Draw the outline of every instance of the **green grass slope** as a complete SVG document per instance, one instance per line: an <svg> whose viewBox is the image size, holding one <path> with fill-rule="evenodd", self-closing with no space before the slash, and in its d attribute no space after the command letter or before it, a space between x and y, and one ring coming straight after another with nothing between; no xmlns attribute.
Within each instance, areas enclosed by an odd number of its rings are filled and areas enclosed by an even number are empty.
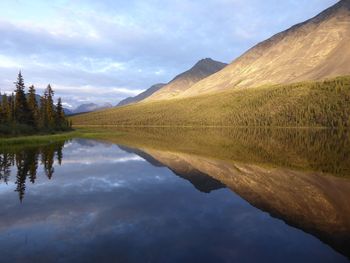
<svg viewBox="0 0 350 263"><path fill-rule="evenodd" d="M110 109L72 117L73 125L107 125L130 126L273 126L296 127L350 127L350 76L346 76L319 82L305 82L287 85L272 85L243 90L234 90L188 98L137 104L128 106Z"/></svg>

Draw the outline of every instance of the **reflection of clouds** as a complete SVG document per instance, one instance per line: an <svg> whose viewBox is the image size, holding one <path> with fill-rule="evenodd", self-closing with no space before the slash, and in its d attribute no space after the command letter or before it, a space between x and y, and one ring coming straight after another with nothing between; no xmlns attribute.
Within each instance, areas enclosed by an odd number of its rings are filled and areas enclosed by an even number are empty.
<svg viewBox="0 0 350 263"><path fill-rule="evenodd" d="M97 157L90 157L80 158L74 159L64 160L65 165L72 164L92 165L94 165L100 163L114 163L114 164L127 162L138 161L145 161L144 159L138 156L132 156L128 157L116 158L100 156L95 156Z"/></svg>
<svg viewBox="0 0 350 263"><path fill-rule="evenodd" d="M4 193L12 192L13 190L16 186L14 183L15 182L9 181L6 185L4 182L0 182L0 195Z"/></svg>
<svg viewBox="0 0 350 263"><path fill-rule="evenodd" d="M26 196L22 205L18 201L16 193L0 192L2 203L0 210L0 247L5 253L1 254L1 262L24 262L27 255L34 262L46 261L55 262L61 259L65 262L91 262L103 260L129 262L169 262L204 262L219 262L231 258L252 260L272 254L272 261L278 262L290 256L296 262L308 259L309 251L314 251L326 259L337 259L330 249L314 238L288 226L276 219L270 217L249 205L226 188L209 194L200 193L184 180L174 175L166 168L154 167L135 154L124 152L116 146L108 146L97 143L94 147L84 146L74 141L64 149L62 166L55 165L55 173L49 181L40 169L37 184L27 184ZM88 160L95 165L86 166L83 160ZM28 240L24 245L18 246L23 240ZM9 189L13 190L13 185L8 185ZM254 246L254 253L249 252ZM282 249L276 250L277 245ZM287 249L293 247L292 252Z"/></svg>

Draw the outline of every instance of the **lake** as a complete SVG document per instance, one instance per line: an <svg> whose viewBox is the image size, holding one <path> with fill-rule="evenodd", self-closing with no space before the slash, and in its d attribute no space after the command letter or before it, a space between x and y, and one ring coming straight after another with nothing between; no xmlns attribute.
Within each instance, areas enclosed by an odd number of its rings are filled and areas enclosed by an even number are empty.
<svg viewBox="0 0 350 263"><path fill-rule="evenodd" d="M77 138L40 145L15 145L0 147L0 199L2 203L0 210L0 262L349 262L350 255L350 135L344 131L293 129L182 129L178 128L110 129L97 129L95 138L89 139Z"/></svg>

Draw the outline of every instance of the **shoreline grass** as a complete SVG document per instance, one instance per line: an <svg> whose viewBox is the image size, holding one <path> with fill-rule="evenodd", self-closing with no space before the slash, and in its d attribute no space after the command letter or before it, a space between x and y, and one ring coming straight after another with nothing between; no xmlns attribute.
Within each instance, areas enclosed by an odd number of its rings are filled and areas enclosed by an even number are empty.
<svg viewBox="0 0 350 263"><path fill-rule="evenodd" d="M13 137L8 137L0 138L0 146L9 145L28 145L42 143L49 143L54 141L70 139L81 134L81 132L77 130L73 131L59 133L42 135L29 135Z"/></svg>
<svg viewBox="0 0 350 263"><path fill-rule="evenodd" d="M76 138L95 139L99 139L104 138L113 134L114 136L118 134L114 130L112 134L110 131L102 131L90 130L86 128L81 128L70 131L52 134L34 135L29 135L13 137L6 137L0 138L0 147L7 146L26 146L42 144L47 144L58 141L68 140Z"/></svg>

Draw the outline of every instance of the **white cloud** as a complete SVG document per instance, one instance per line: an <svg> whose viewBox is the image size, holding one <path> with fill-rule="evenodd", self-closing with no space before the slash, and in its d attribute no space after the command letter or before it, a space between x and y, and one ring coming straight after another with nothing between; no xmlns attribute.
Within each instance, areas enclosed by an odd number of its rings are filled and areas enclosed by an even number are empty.
<svg viewBox="0 0 350 263"><path fill-rule="evenodd" d="M62 104L64 108L72 109L73 107L71 104L64 102Z"/></svg>
<svg viewBox="0 0 350 263"><path fill-rule="evenodd" d="M189 68L199 59L209 57L227 62L231 61L256 43L292 25L311 17L337 1L335 0L283 1L271 0L264 1L256 0L209 0L204 2L197 0L189 1L185 0L173 1L154 0L144 1L140 0L120 1L103 0L99 1L84 0L66 1L54 0L18 1L2 0L0 4L0 90L8 90L19 69L23 69L26 82L35 84L42 90L49 82L57 87L57 95L63 96L69 94L67 98L63 97L65 102L75 105L81 100L91 99L101 102L107 101L115 104L126 96L134 95L156 83L169 81L177 74Z"/></svg>

